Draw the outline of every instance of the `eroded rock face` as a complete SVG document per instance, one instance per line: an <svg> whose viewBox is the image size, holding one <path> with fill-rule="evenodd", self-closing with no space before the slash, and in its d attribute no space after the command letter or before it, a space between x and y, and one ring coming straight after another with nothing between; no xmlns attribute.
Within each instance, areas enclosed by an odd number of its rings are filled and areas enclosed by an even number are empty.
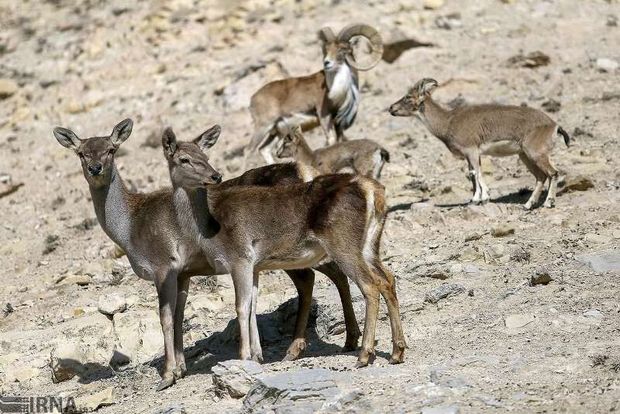
<svg viewBox="0 0 620 414"><path fill-rule="evenodd" d="M242 412L247 413L258 413L272 410L278 413L303 413L326 412L365 412L371 408L370 402L364 397L363 393L352 384L346 377L325 369L301 369L294 371L267 375L263 374L256 377L257 381L244 400Z"/></svg>

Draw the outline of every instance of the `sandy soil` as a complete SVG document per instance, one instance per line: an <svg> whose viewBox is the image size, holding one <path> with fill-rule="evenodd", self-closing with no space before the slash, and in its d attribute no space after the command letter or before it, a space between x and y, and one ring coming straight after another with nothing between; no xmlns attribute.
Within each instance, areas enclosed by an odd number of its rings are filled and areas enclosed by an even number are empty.
<svg viewBox="0 0 620 414"><path fill-rule="evenodd" d="M108 134L122 118L133 117L135 130L116 159L123 177L135 190L150 191L170 184L158 140L163 125L172 125L181 139L191 139L216 122L222 125L223 135L211 154L212 163L228 178L240 173L240 149L249 141L252 129L247 107L251 94L263 83L285 76L306 74L320 69L321 54L315 32L327 24L337 29L354 20L373 24L388 42L410 36L436 45L408 50L392 64L384 62L361 76L362 101L357 119L348 136L378 140L392 155L382 177L392 208L383 239L384 260L395 273L409 348L405 364L389 367L386 358L391 349L388 319L383 306L378 326L377 360L372 368L354 370L355 353L341 353L345 335L318 322L306 357L294 362L279 362L290 337L274 335L266 345L266 373L320 367L349 374L350 380L370 400L369 412L415 412L434 407L443 412L607 412L620 409L619 270L599 271L584 263L583 255L609 253L602 261L617 267L620 241L619 69L605 69L605 59L620 60L619 4L615 1L447 1L437 9L424 9L422 1L367 2L335 1L208 1L107 2L62 0L41 2L3 1L0 7L0 171L22 187L0 199L0 305L0 395L80 395L97 400L96 392L111 392L110 405L98 409L103 413L152 413L181 404L186 412L242 411L242 401L216 394L210 367L235 355L235 345L208 347L209 340L234 318L233 294L227 277L218 278L218 284L201 277L192 282L185 335L191 374L163 393L154 391L162 354L154 286L134 276L125 258L112 258L113 245L98 225L78 159L54 140L51 128L61 124L84 137ZM561 191L554 209L521 210L535 181L516 157L485 159L483 168L493 201L480 207L464 204L471 197L465 162L457 159L415 119L391 118L385 109L421 77L432 77L447 85L437 90L436 99L446 105L458 97L468 103L499 102L546 108L573 138L574 145L567 149L559 137L552 157L567 184L586 191ZM95 374L52 383L49 355L68 343L77 343L96 367ZM285 320L277 307L294 296L295 289L283 274L276 272L262 277L260 309L269 328ZM114 324L96 310L100 295L121 294L130 306ZM106 366L116 342L133 340L136 359L127 367L115 371ZM321 275L315 288L318 307L339 310L336 289ZM549 55L550 64L530 69L507 63L510 57L537 51ZM459 293L430 304L425 297L445 284ZM531 286L531 277L548 273L551 283ZM363 321L363 301L358 292L354 297L358 320ZM309 135L314 146L323 145L319 132ZM452 28L436 23L442 15Z"/></svg>

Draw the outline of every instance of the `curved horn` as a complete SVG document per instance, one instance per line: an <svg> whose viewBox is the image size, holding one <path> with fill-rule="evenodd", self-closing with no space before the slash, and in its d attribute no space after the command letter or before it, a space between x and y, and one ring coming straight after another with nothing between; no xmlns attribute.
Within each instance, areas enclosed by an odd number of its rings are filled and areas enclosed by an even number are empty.
<svg viewBox="0 0 620 414"><path fill-rule="evenodd" d="M424 78L420 80L414 85L414 89L418 92L419 95L428 94L437 87L439 86L438 82L434 79L430 78Z"/></svg>
<svg viewBox="0 0 620 414"><path fill-rule="evenodd" d="M336 39L336 37L333 31L330 27L325 27L320 30L318 34L320 40L326 43L334 42Z"/></svg>
<svg viewBox="0 0 620 414"><path fill-rule="evenodd" d="M371 47L371 63L365 66L362 66L356 62L352 54L346 55L347 62L357 70L365 71L374 67L381 59L383 55L383 42L381 37L377 30L370 26L365 24L352 24L342 29L338 36L338 40L344 42L349 42L352 37L357 36L363 36L369 40Z"/></svg>

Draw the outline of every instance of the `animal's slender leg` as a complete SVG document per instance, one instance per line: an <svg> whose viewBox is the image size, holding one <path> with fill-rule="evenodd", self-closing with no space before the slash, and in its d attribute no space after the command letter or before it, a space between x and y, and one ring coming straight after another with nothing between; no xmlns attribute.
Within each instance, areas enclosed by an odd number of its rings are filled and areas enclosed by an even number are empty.
<svg viewBox="0 0 620 414"><path fill-rule="evenodd" d="M268 165L274 164L275 162L273 155L273 149L277 142L276 135L270 134L268 138L267 138L262 146L261 146L259 151Z"/></svg>
<svg viewBox="0 0 620 414"><path fill-rule="evenodd" d="M381 291L382 295L386 301L391 326L393 347L390 363L395 364L404 362L404 352L407 347L402 325L395 285L395 278L391 271L381 263L379 258L376 258L374 267L377 271L384 282L381 286Z"/></svg>
<svg viewBox="0 0 620 414"><path fill-rule="evenodd" d="M334 130L334 126L330 114L325 114L319 117L319 122L324 133L326 138L326 146L329 146L335 144L337 140L336 134Z"/></svg>
<svg viewBox="0 0 620 414"><path fill-rule="evenodd" d="M343 351L352 351L357 349L359 340L361 334L352 303L349 283L346 276L334 262L329 262L316 267L315 269L326 275L335 285L338 291L342 305L346 330L346 339Z"/></svg>
<svg viewBox="0 0 620 414"><path fill-rule="evenodd" d="M544 183L546 178L546 174L541 170L537 166L533 161L529 159L525 153L520 153L519 156L522 161L531 173L535 176L536 182L535 187L529 199L524 205L524 209L529 210L539 201L543 188Z"/></svg>
<svg viewBox="0 0 620 414"><path fill-rule="evenodd" d="M477 172L480 169L478 164L479 160L478 154L469 154L465 154L468 163L469 169L469 176L473 184L474 194L471 200L471 203L478 204L481 200L482 191L478 180L479 176Z"/></svg>
<svg viewBox="0 0 620 414"><path fill-rule="evenodd" d="M270 133L263 128L256 127L256 131L253 136L249 144L245 147L244 152L244 158L242 166L242 170L245 171L247 170L247 165L249 157L259 148L262 146L263 142L269 138L268 134Z"/></svg>
<svg viewBox="0 0 620 414"><path fill-rule="evenodd" d="M190 282L190 278L186 276L187 277L180 277L178 281L178 287L176 303L176 309L174 317L174 342L176 367L174 373L175 378L181 378L186 374L187 370L184 356L183 337L183 329L184 311L186 304Z"/></svg>
<svg viewBox="0 0 620 414"><path fill-rule="evenodd" d="M327 249L329 255L343 272L350 278L355 281L364 297L366 306L365 319L362 340L362 347L359 354L356 367L362 367L368 365L374 358L375 353L374 346L375 342L376 324L378 316L379 306L379 297L380 293L379 288L380 283L375 274L371 272L361 255L347 254L340 254L340 248L336 249Z"/></svg>
<svg viewBox="0 0 620 414"><path fill-rule="evenodd" d="M477 164L474 165L475 171L477 176L477 180L480 188L480 203L484 203L488 201L490 197L489 196L488 188L486 185L482 176L481 163L480 156L478 156Z"/></svg>
<svg viewBox="0 0 620 414"><path fill-rule="evenodd" d="M240 332L240 345L239 358L243 360L251 359L250 319L252 306L253 272L251 264L244 261L235 264L231 270L235 292L235 303Z"/></svg>
<svg viewBox="0 0 620 414"><path fill-rule="evenodd" d="M252 300L250 322L250 338L251 358L255 361L261 363L263 362L262 348L260 342L260 336L257 321L257 307L259 283L259 272L254 271L253 275Z"/></svg>
<svg viewBox="0 0 620 414"><path fill-rule="evenodd" d="M536 161L537 166L544 171L549 178L549 184L548 193L546 199L544 203L544 207L549 208L554 207L557 188L558 175L558 171L552 164L549 158L548 153L539 157Z"/></svg>
<svg viewBox="0 0 620 414"><path fill-rule="evenodd" d="M295 325L295 329L293 341L287 351L284 361L291 361L297 359L307 347L306 338L306 331L312 303L312 296L314 281L314 272L310 269L302 269L300 270L287 270L286 272L294 283L298 293L298 310Z"/></svg>
<svg viewBox="0 0 620 414"><path fill-rule="evenodd" d="M157 390L162 390L170 386L174 383L175 379L173 371L176 367L175 359L174 332L174 311L176 310L177 288L177 273L172 271L158 273L156 277L156 285L158 296L160 321L164 338L165 361L162 375L162 379L158 385Z"/></svg>

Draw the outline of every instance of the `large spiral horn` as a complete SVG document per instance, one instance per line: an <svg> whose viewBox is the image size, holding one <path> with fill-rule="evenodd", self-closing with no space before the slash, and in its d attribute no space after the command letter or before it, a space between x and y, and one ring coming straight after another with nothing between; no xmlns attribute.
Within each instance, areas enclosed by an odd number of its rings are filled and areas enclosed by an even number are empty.
<svg viewBox="0 0 620 414"><path fill-rule="evenodd" d="M368 39L371 47L371 53L370 55L372 59L368 65L363 66L356 62L352 54L348 54L346 57L348 64L360 71L365 71L372 68L381 60L383 53L383 42L381 37L377 30L370 26L365 24L352 24L342 29L338 36L338 40L344 42L349 42L353 36L362 36Z"/></svg>

